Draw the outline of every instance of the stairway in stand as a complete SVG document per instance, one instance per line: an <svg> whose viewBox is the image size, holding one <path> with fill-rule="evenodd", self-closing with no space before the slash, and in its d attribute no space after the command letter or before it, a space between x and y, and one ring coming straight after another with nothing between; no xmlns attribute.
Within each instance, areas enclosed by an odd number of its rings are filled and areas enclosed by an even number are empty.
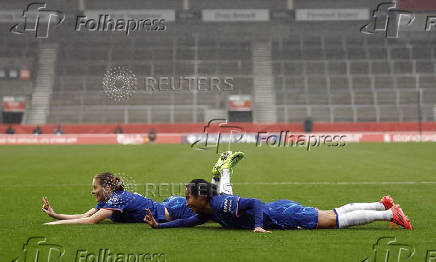
<svg viewBox="0 0 436 262"><path fill-rule="evenodd" d="M253 63L254 85L254 121L260 123L275 123L277 120L277 116L275 102L275 93L273 89L272 64L271 51L271 42L255 42L253 45Z"/></svg>
<svg viewBox="0 0 436 262"><path fill-rule="evenodd" d="M55 68L57 56L57 44L46 44L41 47L39 57L38 68L39 68L34 90L33 89L31 101L31 106L26 112L25 123L34 125L41 124L46 124L50 105L51 94L52 95L55 77Z"/></svg>

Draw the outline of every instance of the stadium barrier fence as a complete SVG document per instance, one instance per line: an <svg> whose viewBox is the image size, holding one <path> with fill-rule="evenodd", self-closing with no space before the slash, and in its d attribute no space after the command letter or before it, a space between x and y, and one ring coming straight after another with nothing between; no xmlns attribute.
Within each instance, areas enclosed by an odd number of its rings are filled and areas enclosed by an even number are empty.
<svg viewBox="0 0 436 262"><path fill-rule="evenodd" d="M153 129L157 135L154 143L161 144L174 144L204 142L208 139L211 144L216 143L220 137L222 143L236 142L245 143L258 143L259 134L262 134L264 140L271 136L278 141L289 141L284 138L291 135L295 137L302 136L307 140L310 136L317 137L329 137L342 136L344 141L351 142L436 142L436 122L430 122L422 123L421 132L419 132L418 123L315 123L313 133L304 133L302 124L296 123L263 124L243 123L230 123L209 125L204 123L186 124L154 124L150 125L144 124L92 124L86 125L66 124L61 126L65 134L59 135L51 133L56 129L56 125L49 124L40 126L43 134L37 135L31 134L36 125L11 125L16 134L10 135L4 134L9 125L0 125L0 145L73 144L143 144L150 143L148 132ZM114 134L114 130L119 127L123 130L123 134ZM208 138L205 134L211 134Z"/></svg>

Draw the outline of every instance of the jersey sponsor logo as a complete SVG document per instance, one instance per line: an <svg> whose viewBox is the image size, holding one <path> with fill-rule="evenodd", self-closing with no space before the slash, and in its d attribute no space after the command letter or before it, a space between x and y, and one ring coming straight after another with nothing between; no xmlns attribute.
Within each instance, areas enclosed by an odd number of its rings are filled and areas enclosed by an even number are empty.
<svg viewBox="0 0 436 262"><path fill-rule="evenodd" d="M230 198L226 198L228 199L225 199L223 207L223 212L226 213L232 213L232 204L233 200Z"/></svg>

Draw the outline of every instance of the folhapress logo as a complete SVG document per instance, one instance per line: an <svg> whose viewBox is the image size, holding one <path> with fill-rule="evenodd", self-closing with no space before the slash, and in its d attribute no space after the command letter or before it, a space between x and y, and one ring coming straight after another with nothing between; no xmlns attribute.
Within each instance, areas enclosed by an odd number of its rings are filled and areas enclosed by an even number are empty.
<svg viewBox="0 0 436 262"><path fill-rule="evenodd" d="M216 154L218 154L221 142L228 142L228 150L230 150L231 143L237 143L241 141L246 133L244 128L228 124L227 119L211 119L208 124L203 127L203 136L199 137L192 137L191 149L192 148L198 150L204 150L208 149L212 147L216 147ZM219 130L217 134L213 133L209 134L209 129L215 129ZM226 134L222 134L221 130L227 133ZM188 140L191 140L189 137Z"/></svg>
<svg viewBox="0 0 436 262"><path fill-rule="evenodd" d="M63 13L59 11L46 9L46 3L30 3L27 7L23 12L24 22L13 25L10 29L10 32L17 34L23 34L26 32L35 32L35 38L48 38L49 31L52 24L57 25L61 24L64 21L65 17Z"/></svg>
<svg viewBox="0 0 436 262"><path fill-rule="evenodd" d="M59 261L64 254L65 250L62 246L55 244L48 244L46 237L30 237L27 241L27 243L23 244L23 255L11 261L14 262L52 262Z"/></svg>
<svg viewBox="0 0 436 262"><path fill-rule="evenodd" d="M399 262L408 261L413 256L415 252L415 248L413 246L396 242L396 237L380 237L373 246L373 254L368 258L367 258L361 262Z"/></svg>
<svg viewBox="0 0 436 262"><path fill-rule="evenodd" d="M377 32L385 32L387 38L398 38L398 36L400 25L409 25L413 23L415 16L412 12L404 10L397 9L397 2L386 2L378 5L376 9L372 13L370 23L361 28L361 32L367 34L373 34ZM400 21L404 18L408 20L404 20L405 22Z"/></svg>
<svg viewBox="0 0 436 262"><path fill-rule="evenodd" d="M165 18L156 18L156 14L151 14L150 17L142 18L136 16L142 16L141 11L133 13L129 10L112 10L110 14L99 14L91 10L90 17L77 15L75 21L75 27L71 29L77 32L86 31L111 32L123 32L128 36L135 32L142 32L165 31L167 28ZM23 12L24 21L14 25L10 28L10 32L17 34L23 34L27 32L34 32L36 38L48 38L50 27L56 26L64 22L66 16L60 11L47 9L47 4L42 2L35 2L27 5ZM85 10L85 15L89 12Z"/></svg>
<svg viewBox="0 0 436 262"><path fill-rule="evenodd" d="M77 16L76 22L75 31L97 31L102 32L113 31L124 32L127 36L136 31L143 31L147 32L152 31L166 31L165 19L123 19L125 18L114 19L108 14L103 14L98 16L98 18L93 19L86 16Z"/></svg>

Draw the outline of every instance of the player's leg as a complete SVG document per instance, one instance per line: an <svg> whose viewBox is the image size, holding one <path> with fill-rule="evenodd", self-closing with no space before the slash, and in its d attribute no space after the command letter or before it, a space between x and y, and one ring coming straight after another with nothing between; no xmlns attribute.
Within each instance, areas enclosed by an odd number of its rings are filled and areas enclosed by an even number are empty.
<svg viewBox="0 0 436 262"><path fill-rule="evenodd" d="M344 228L352 226L368 224L375 221L392 221L393 217L393 213L392 210L379 211L371 210L359 210L353 211L346 213L341 214L337 214L332 210L319 210L318 215L318 228L322 229L329 228Z"/></svg>
<svg viewBox="0 0 436 262"><path fill-rule="evenodd" d="M212 175L213 175L211 183L216 185L219 193L229 194L233 194L232 187L230 182L231 176L233 172L233 167L246 155L242 152L234 152L228 151L221 154L217 162L212 169Z"/></svg>
<svg viewBox="0 0 436 262"><path fill-rule="evenodd" d="M325 211L321 210L318 213L318 228L346 228L352 226L362 225L371 223L375 221L390 221L407 229L411 230L412 228L411 224L407 217L402 210L398 205L394 205L391 209L382 211L368 210L360 210L352 211L347 213L339 214L332 210Z"/></svg>
<svg viewBox="0 0 436 262"><path fill-rule="evenodd" d="M219 179L220 181L217 188L218 188L218 193L221 194L228 194L232 195L233 194L233 190L232 185L230 181L231 177L231 173L232 173L230 169L223 169L222 171Z"/></svg>
<svg viewBox="0 0 436 262"><path fill-rule="evenodd" d="M365 203L351 203L338 208L335 208L335 212L339 214L343 214L359 210L369 210L382 211L390 209L394 204L393 199L389 196L384 196L379 202Z"/></svg>

